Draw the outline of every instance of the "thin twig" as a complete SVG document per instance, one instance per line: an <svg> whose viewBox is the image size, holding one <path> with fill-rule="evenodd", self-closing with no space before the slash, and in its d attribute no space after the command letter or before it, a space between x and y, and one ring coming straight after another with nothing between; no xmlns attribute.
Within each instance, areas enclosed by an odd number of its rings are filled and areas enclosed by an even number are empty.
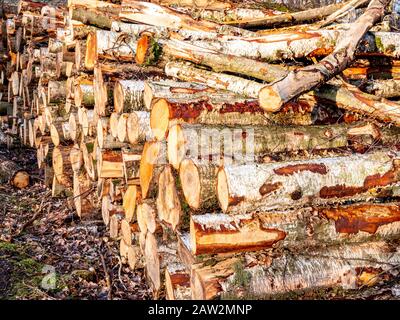
<svg viewBox="0 0 400 320"><path fill-rule="evenodd" d="M107 296L108 300L112 300L112 284L110 276L108 272L108 270L105 261L104 257L100 251L99 252L99 253L101 260L105 275L106 282L108 290L108 294Z"/></svg>

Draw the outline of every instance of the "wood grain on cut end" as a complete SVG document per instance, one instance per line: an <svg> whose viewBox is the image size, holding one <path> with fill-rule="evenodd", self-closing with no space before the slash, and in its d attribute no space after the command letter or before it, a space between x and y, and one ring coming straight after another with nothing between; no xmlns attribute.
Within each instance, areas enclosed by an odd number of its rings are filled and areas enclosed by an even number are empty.
<svg viewBox="0 0 400 320"><path fill-rule="evenodd" d="M11 185L19 189L23 189L26 188L29 184L30 179L30 175L25 171L18 171L14 176L11 181Z"/></svg>
<svg viewBox="0 0 400 320"><path fill-rule="evenodd" d="M185 199L190 207L196 210L200 208L200 178L198 170L194 162L190 159L184 159L181 163L179 170L181 184Z"/></svg>
<svg viewBox="0 0 400 320"><path fill-rule="evenodd" d="M175 178L171 166L167 165L164 169L159 176L158 183L159 188L158 191L158 195L156 200L158 216L160 220L170 227L175 232L181 220L182 211L179 197L176 189L176 185Z"/></svg>
<svg viewBox="0 0 400 320"><path fill-rule="evenodd" d="M134 144L138 143L140 128L139 119L136 113L134 112L130 113L126 123L127 139L129 143Z"/></svg>
<svg viewBox="0 0 400 320"><path fill-rule="evenodd" d="M185 140L183 131L180 125L175 125L170 128L168 135L167 142L168 151L167 149L168 155L168 160L171 165L177 170L179 169L179 166L185 155Z"/></svg>
<svg viewBox="0 0 400 320"><path fill-rule="evenodd" d="M125 211L125 218L129 223L133 220L135 212L136 207L137 191L137 186L133 185L129 185L123 197L123 207Z"/></svg>
<svg viewBox="0 0 400 320"><path fill-rule="evenodd" d="M273 87L267 86L263 88L262 88L259 93L259 103L260 105L265 111L270 112L275 112L279 111L282 107L283 106L283 102L281 97L279 93L275 91Z"/></svg>
<svg viewBox="0 0 400 320"><path fill-rule="evenodd" d="M155 138L160 141L164 139L167 135L168 130L169 126L169 115L170 115L168 102L164 99L160 99L154 103L151 109L150 120L150 126L152 131Z"/></svg>
<svg viewBox="0 0 400 320"><path fill-rule="evenodd" d="M118 120L117 129L117 137L120 142L124 142L126 141L127 133L127 120L129 116L129 114L127 113L122 113Z"/></svg>
<svg viewBox="0 0 400 320"><path fill-rule="evenodd" d="M114 108L116 112L121 113L123 112L125 96L124 98L124 91L120 82L116 81L118 82L115 82L113 95L114 97Z"/></svg>
<svg viewBox="0 0 400 320"><path fill-rule="evenodd" d="M144 146L142 157L140 163L139 174L140 180L140 184L143 198L147 197L151 181L153 177L153 170L155 162L159 154L160 150L160 143L156 142L146 142Z"/></svg>
<svg viewBox="0 0 400 320"><path fill-rule="evenodd" d="M147 275L150 281L150 284L154 292L158 292L161 286L160 267L160 259L158 253L158 248L157 241L155 237L152 233L148 232L146 236L145 245L144 252L145 250L145 256Z"/></svg>
<svg viewBox="0 0 400 320"><path fill-rule="evenodd" d="M97 36L95 31L94 33L90 33L87 38L86 46L85 61L85 66L87 70L93 70L96 62L97 60Z"/></svg>
<svg viewBox="0 0 400 320"><path fill-rule="evenodd" d="M136 63L140 65L145 63L146 61L146 57L149 47L149 37L146 35L144 35L137 41L136 58L135 56Z"/></svg>
<svg viewBox="0 0 400 320"><path fill-rule="evenodd" d="M114 112L110 115L109 123L111 136L112 135L115 138L119 137L118 136L118 125L120 116L118 113Z"/></svg>

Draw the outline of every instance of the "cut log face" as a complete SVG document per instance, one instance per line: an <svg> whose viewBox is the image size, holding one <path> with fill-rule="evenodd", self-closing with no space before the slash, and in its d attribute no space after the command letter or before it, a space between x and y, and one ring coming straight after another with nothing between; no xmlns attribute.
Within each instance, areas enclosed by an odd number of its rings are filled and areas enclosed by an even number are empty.
<svg viewBox="0 0 400 320"><path fill-rule="evenodd" d="M159 186L157 199L156 201L159 220L163 222L167 225L175 232L181 220L182 211L179 197L177 192L176 187L175 179L173 175L171 166L166 166L159 176L158 181L158 186Z"/></svg>
<svg viewBox="0 0 400 320"><path fill-rule="evenodd" d="M143 143L143 142L152 140L153 136L152 131L150 127L150 113L146 111L136 111L129 114L127 121L126 127L127 133L127 140L133 145L139 143Z"/></svg>
<svg viewBox="0 0 400 320"><path fill-rule="evenodd" d="M30 180L30 176L27 172L23 170L14 162L9 160L1 159L0 162L0 182L10 183L13 186L19 189L25 189L29 184Z"/></svg>
<svg viewBox="0 0 400 320"><path fill-rule="evenodd" d="M153 291L158 292L161 286L160 265L160 259L158 253L158 248L157 241L154 235L149 232L146 236L144 252L145 256L146 264L146 272L151 284Z"/></svg>
<svg viewBox="0 0 400 320"><path fill-rule="evenodd" d="M82 152L79 145L77 144L76 144L71 148L70 155L70 160L72 169L74 173L74 174L79 172L83 165L83 159Z"/></svg>
<svg viewBox="0 0 400 320"><path fill-rule="evenodd" d="M340 202L347 200L360 200L375 197L384 197L385 192L380 193L379 188L389 188L399 181L398 163L398 153L392 154L387 151L378 151L367 154L343 157L316 159L317 160L271 163L259 165L255 164L225 166L219 170L217 178L217 193L220 205L224 212L240 212L260 210L270 210L302 206L309 204L317 205Z"/></svg>
<svg viewBox="0 0 400 320"><path fill-rule="evenodd" d="M132 270L135 270L138 264L139 256L138 248L136 246L132 245L128 247L128 256L127 254L129 268Z"/></svg>
<svg viewBox="0 0 400 320"><path fill-rule="evenodd" d="M110 217L109 213L111 206L111 200L109 196L107 195L106 195L102 197L102 203L101 208L103 221L106 227L107 226L108 226L110 221Z"/></svg>
<svg viewBox="0 0 400 320"><path fill-rule="evenodd" d="M191 159L185 159L180 163L179 173L181 184L185 199L190 207L194 210L212 210L218 207L218 201L216 195L216 188L217 166L209 162L202 162Z"/></svg>
<svg viewBox="0 0 400 320"><path fill-rule="evenodd" d="M123 200L123 207L125 211L125 218L127 222L131 222L134 218L135 211L136 207L137 193L137 186L133 185L129 185L124 195Z"/></svg>
<svg viewBox="0 0 400 320"><path fill-rule="evenodd" d="M155 191L155 187L157 183L158 177L159 172L160 172L158 164L159 159L162 154L162 146L161 142L146 142L144 146L143 153L140 162L139 177L140 175L140 184L143 198L146 198Z"/></svg>
<svg viewBox="0 0 400 320"><path fill-rule="evenodd" d="M53 156L52 158L53 162L53 166L54 172L58 182L66 186L67 187L72 186L72 180L71 182L72 174L72 168L69 157L71 146L58 146L53 149Z"/></svg>
<svg viewBox="0 0 400 320"><path fill-rule="evenodd" d="M123 238L121 238L120 243L120 254L121 258L128 259L128 253L130 246L128 246L125 242Z"/></svg>
<svg viewBox="0 0 400 320"><path fill-rule="evenodd" d="M121 222L121 233L122 237L127 245L129 246L132 245L132 233L130 224L127 220L123 219Z"/></svg>
<svg viewBox="0 0 400 320"><path fill-rule="evenodd" d="M128 113L124 113L122 114L121 114L118 120L117 129L117 137L120 142L127 142L127 121L129 117L129 115Z"/></svg>
<svg viewBox="0 0 400 320"><path fill-rule="evenodd" d="M91 182L88 178L86 174L73 174L73 190L74 202L77 214L81 219L95 216L96 211L94 209L95 207L93 195L94 190Z"/></svg>

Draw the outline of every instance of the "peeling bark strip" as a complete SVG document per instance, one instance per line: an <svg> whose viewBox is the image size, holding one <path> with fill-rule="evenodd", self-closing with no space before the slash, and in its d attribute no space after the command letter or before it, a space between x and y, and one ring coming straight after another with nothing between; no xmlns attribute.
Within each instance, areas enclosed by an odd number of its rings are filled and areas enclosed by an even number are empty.
<svg viewBox="0 0 400 320"><path fill-rule="evenodd" d="M394 222L400 221L400 209L398 204L360 204L362 205L357 205L327 209L321 209L321 214L334 221L335 221L335 228L337 233L345 233L356 234L362 231L371 234L379 234L388 235L391 233L391 229L387 228L380 228L382 226L390 224L394 226ZM377 233L378 229L383 231ZM393 235L399 235L398 232Z"/></svg>
<svg viewBox="0 0 400 320"><path fill-rule="evenodd" d="M351 29L339 30L312 30L302 31L296 30L283 33L275 33L257 36L239 37L226 37L218 38L213 41L193 40L187 40L190 44L207 49L213 50L224 54L244 57L258 60L261 59L270 62L275 61L279 62L286 59L292 59L308 57L323 57L333 53L336 43L346 40L346 32L351 32ZM356 55L386 55L395 58L400 58L400 49L399 44L400 34L392 32L370 32L365 34L358 46L356 51Z"/></svg>
<svg viewBox="0 0 400 320"><path fill-rule="evenodd" d="M238 28L225 26L225 27L215 23L207 21L199 21L195 20L189 16L174 10L151 3L142 2L131 0L123 0L121 10L119 17L124 20L137 23L142 23L155 26L161 26L176 29L183 29L230 34L235 35L253 35L253 32Z"/></svg>
<svg viewBox="0 0 400 320"><path fill-rule="evenodd" d="M255 251L270 247L275 243L285 238L286 234L278 229L265 229L260 223L258 219L249 214L244 214L232 216L221 214L208 214L204 215L197 215L191 216L190 228L191 240L191 248L193 254L204 254L241 251Z"/></svg>
<svg viewBox="0 0 400 320"><path fill-rule="evenodd" d="M286 176L296 174L294 173L305 171L309 171L315 173L323 174L327 174L327 169L325 165L323 164L310 164L312 165L306 164L308 165L302 164L298 164L300 165L290 165L276 169L274 169L274 172L278 175L282 175Z"/></svg>
<svg viewBox="0 0 400 320"><path fill-rule="evenodd" d="M383 196L376 187L386 187L390 191L392 186L400 180L400 171L397 163L400 155L396 153L392 154L387 151L379 151L368 154L300 161L273 163L225 166L220 169L217 178L217 193L221 208L225 212L243 212L276 210L307 205L319 205L340 202L346 200L362 200L367 198ZM261 192L263 185L272 185L271 184L281 183L281 187L269 193ZM290 175L282 175L276 174L276 170L286 171L294 166L301 167L302 171L294 172ZM326 172L321 170L315 172L316 165L320 168L324 164Z"/></svg>
<svg viewBox="0 0 400 320"><path fill-rule="evenodd" d="M297 69L291 72L284 78L262 89L259 94L260 105L267 111L274 112L282 108L284 103L301 94L317 86L333 77L345 69L354 59L357 46L366 32L378 21L382 18L387 4L390 0L372 0L369 5L364 14L353 23L350 30L346 32L342 39L338 43L333 53L323 59L320 63Z"/></svg>
<svg viewBox="0 0 400 320"><path fill-rule="evenodd" d="M311 246L336 245L343 243L359 243L371 241L384 240L388 241L400 238L400 206L395 203L382 204L362 203L352 205L321 209L307 208L274 213L266 212L232 215L217 213L191 216L190 231L190 248L193 254L210 254L245 251L256 251L278 246L300 250Z"/></svg>
<svg viewBox="0 0 400 320"><path fill-rule="evenodd" d="M383 271L387 271L400 263L400 254L392 249L390 245L384 242L372 242L363 244L345 245L320 249L313 248L290 255L282 255L272 259L272 263L253 262L257 259L251 256L247 261L245 257L235 257L211 264L201 262L193 265L191 276L192 299L214 299L218 297L222 297L226 294L231 297L235 294L235 289L245 290L253 297L264 298L269 295L291 291L337 286L347 289L354 289L362 286L366 270L377 276ZM243 287L235 286L236 272L248 274L249 282Z"/></svg>
<svg viewBox="0 0 400 320"><path fill-rule="evenodd" d="M233 25L243 28L254 27L267 27L278 26L284 24L290 24L290 25L302 23L308 21L319 20L335 12L339 9L343 7L346 3L335 3L333 4L318 8L314 8L304 11L289 13L274 14L266 15L258 17L253 16L251 17L238 17L232 21L222 21L226 23L226 24ZM204 13L201 17L207 18Z"/></svg>

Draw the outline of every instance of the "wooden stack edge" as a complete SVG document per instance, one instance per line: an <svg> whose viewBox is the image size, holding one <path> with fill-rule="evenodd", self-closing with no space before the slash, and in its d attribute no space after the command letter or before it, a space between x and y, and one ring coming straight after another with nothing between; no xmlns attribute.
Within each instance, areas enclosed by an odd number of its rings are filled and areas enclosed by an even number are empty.
<svg viewBox="0 0 400 320"><path fill-rule="evenodd" d="M1 75L3 82L0 107L5 139L10 146L17 135L23 144L37 149L37 162L54 197L67 197L81 219L102 218L112 240L119 242L121 261L132 269L143 268L156 299L164 294L169 299L262 298L291 291L337 286L352 288L374 284L400 257L390 241L400 238L400 209L398 205L400 170L400 154L392 147L398 144L400 131L396 126L385 126L385 121L397 124L397 102L376 97L354 86L358 81L370 83L368 91L392 98L399 79L396 33L383 31L380 35L384 45L377 47L368 36L359 57L344 73L351 84L332 83L319 90L289 102L278 113L265 113L254 94L265 84L236 76L240 74L270 82L286 74L288 67L277 64L265 64L258 57L272 61L287 59L309 59L327 55L339 33L334 27L313 31L319 41L311 42L306 33L283 28L272 33L251 31L224 24L228 12L234 12L242 22L246 11L249 26L260 24L260 16L279 17L278 12L234 8L215 1L226 11L200 10L203 19L194 19L187 7L178 13L168 7L174 1L162 1L164 5L126 0L118 4L106 1L70 0L67 7L58 7L21 0L16 4L4 5ZM210 133L219 139L229 137L234 143L221 151L221 146L210 139ZM380 72L392 77L393 83L371 80ZM201 146L206 153L193 157L193 146ZM233 53L238 43L241 48L252 45L252 50ZM309 52L293 52L294 48L309 45ZM172 17L179 25L171 25L160 17ZM277 43L268 40L279 36L284 37ZM384 60L364 58L383 55ZM212 14L214 22L207 20L206 14ZM370 108L384 111L371 114ZM254 42L253 36L266 40ZM383 50L386 43L392 50Z"/></svg>

